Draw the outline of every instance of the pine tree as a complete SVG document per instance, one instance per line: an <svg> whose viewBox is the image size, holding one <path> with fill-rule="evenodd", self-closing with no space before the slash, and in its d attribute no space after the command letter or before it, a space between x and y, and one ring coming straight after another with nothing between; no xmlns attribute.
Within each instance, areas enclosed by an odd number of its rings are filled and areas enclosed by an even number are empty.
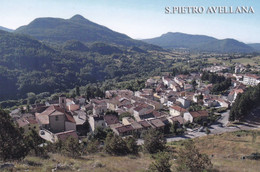
<svg viewBox="0 0 260 172"><path fill-rule="evenodd" d="M151 129L145 134L144 139L144 150L149 153L154 154L152 153L156 153L160 151L163 151L165 148L166 141L163 134L160 132L154 129Z"/></svg>
<svg viewBox="0 0 260 172"><path fill-rule="evenodd" d="M77 157L80 156L81 151L81 147L78 140L74 138L70 137L66 140L63 150L65 153L66 154L73 157Z"/></svg>
<svg viewBox="0 0 260 172"><path fill-rule="evenodd" d="M212 164L209 158L206 154L201 154L197 148L195 146L193 141L191 140L188 141L184 143L184 148L179 151L178 153L178 157L176 163L178 165L177 167L177 171L186 171L197 172L201 172L212 168Z"/></svg>
<svg viewBox="0 0 260 172"><path fill-rule="evenodd" d="M20 130L14 125L9 116L6 112L0 109L0 160L6 161L11 160L19 160L24 158L27 154L29 150L28 149L25 142L25 139Z"/></svg>
<svg viewBox="0 0 260 172"><path fill-rule="evenodd" d="M109 133L106 138L105 143L105 147L104 147L106 152L112 155L126 155L128 150L127 145L126 147L126 143L120 136L116 135L112 134L114 133Z"/></svg>
<svg viewBox="0 0 260 172"><path fill-rule="evenodd" d="M137 155L138 153L138 146L135 138L131 137L129 137L125 139L126 144L128 151L128 153Z"/></svg>
<svg viewBox="0 0 260 172"><path fill-rule="evenodd" d="M167 152L160 152L158 153L154 155L153 154L154 161L149 167L149 172L171 172L170 156L169 155Z"/></svg>

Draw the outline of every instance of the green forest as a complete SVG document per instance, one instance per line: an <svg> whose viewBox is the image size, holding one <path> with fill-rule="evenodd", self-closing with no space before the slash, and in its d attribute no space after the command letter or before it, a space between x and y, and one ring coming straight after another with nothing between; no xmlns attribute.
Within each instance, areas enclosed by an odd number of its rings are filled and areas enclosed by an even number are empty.
<svg viewBox="0 0 260 172"><path fill-rule="evenodd" d="M27 93L32 92L36 94L43 93L52 93L64 91L74 88L77 86L83 86L88 84L106 81L117 82L129 81L138 78L149 76L159 71L163 68L166 70L171 67L172 63L168 61L165 64L162 57L137 47L126 47L98 42L90 44L86 44L79 41L68 41L62 44L46 44L36 40L28 36L0 31L0 101L11 99L15 99L26 98Z"/></svg>

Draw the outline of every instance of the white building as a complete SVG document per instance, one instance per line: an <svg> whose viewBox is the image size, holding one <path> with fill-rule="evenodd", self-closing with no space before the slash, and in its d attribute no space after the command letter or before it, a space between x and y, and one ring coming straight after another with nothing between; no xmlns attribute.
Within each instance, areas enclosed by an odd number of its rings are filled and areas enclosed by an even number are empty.
<svg viewBox="0 0 260 172"><path fill-rule="evenodd" d="M259 82L260 84L260 76L258 76L254 74L246 74L245 76L244 74L243 83L243 84L252 86L256 86Z"/></svg>

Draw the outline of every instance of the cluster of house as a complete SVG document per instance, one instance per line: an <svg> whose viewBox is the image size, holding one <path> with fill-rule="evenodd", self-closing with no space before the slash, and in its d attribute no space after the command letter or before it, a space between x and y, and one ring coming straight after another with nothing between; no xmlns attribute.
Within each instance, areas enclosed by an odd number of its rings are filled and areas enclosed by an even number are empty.
<svg viewBox="0 0 260 172"><path fill-rule="evenodd" d="M140 133L150 128L154 128L160 130L170 123L174 123L180 126L188 122L192 123L196 118L205 119L209 116L207 110L191 111L190 107L194 102L207 107L224 107L228 108L234 101L239 93L243 93L247 85L254 85L260 81L256 75L243 75L242 80L238 74L227 75L232 77L232 84L228 95L211 95L212 84L203 83L200 78L201 74L192 74L188 75L167 76L150 78L146 81L146 88L135 92L128 90L109 90L105 92L105 98L99 98L87 100L83 97L78 97L74 99L67 98L62 94L57 101L53 101L42 104L33 105L30 113L21 114L18 108L10 114L20 127L24 127L27 132L31 129L39 130L39 135L43 138L49 141L54 142L65 139L70 136L77 138L81 131L84 130L84 124L88 121L92 133L99 128L111 128L117 134L121 136L126 136L135 133ZM196 80L196 86L190 83ZM123 117L119 121L119 116Z"/></svg>

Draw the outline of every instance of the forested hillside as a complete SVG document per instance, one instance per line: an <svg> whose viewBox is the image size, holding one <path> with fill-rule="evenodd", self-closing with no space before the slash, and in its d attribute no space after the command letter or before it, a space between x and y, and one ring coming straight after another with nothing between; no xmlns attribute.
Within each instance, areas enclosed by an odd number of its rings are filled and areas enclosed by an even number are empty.
<svg viewBox="0 0 260 172"><path fill-rule="evenodd" d="M144 76L157 68L164 66L159 60L159 58L150 53L140 53L131 48L121 47L103 43L95 43L88 45L78 41L69 41L64 43L62 47L61 43L53 48L42 43L30 37L22 35L0 31L0 100L11 99L15 99L25 97L27 92L33 92L37 94L43 92L49 92L51 93L61 91L78 86L84 85L98 81L103 81L106 79L114 79L120 81L132 79L140 76Z"/></svg>

